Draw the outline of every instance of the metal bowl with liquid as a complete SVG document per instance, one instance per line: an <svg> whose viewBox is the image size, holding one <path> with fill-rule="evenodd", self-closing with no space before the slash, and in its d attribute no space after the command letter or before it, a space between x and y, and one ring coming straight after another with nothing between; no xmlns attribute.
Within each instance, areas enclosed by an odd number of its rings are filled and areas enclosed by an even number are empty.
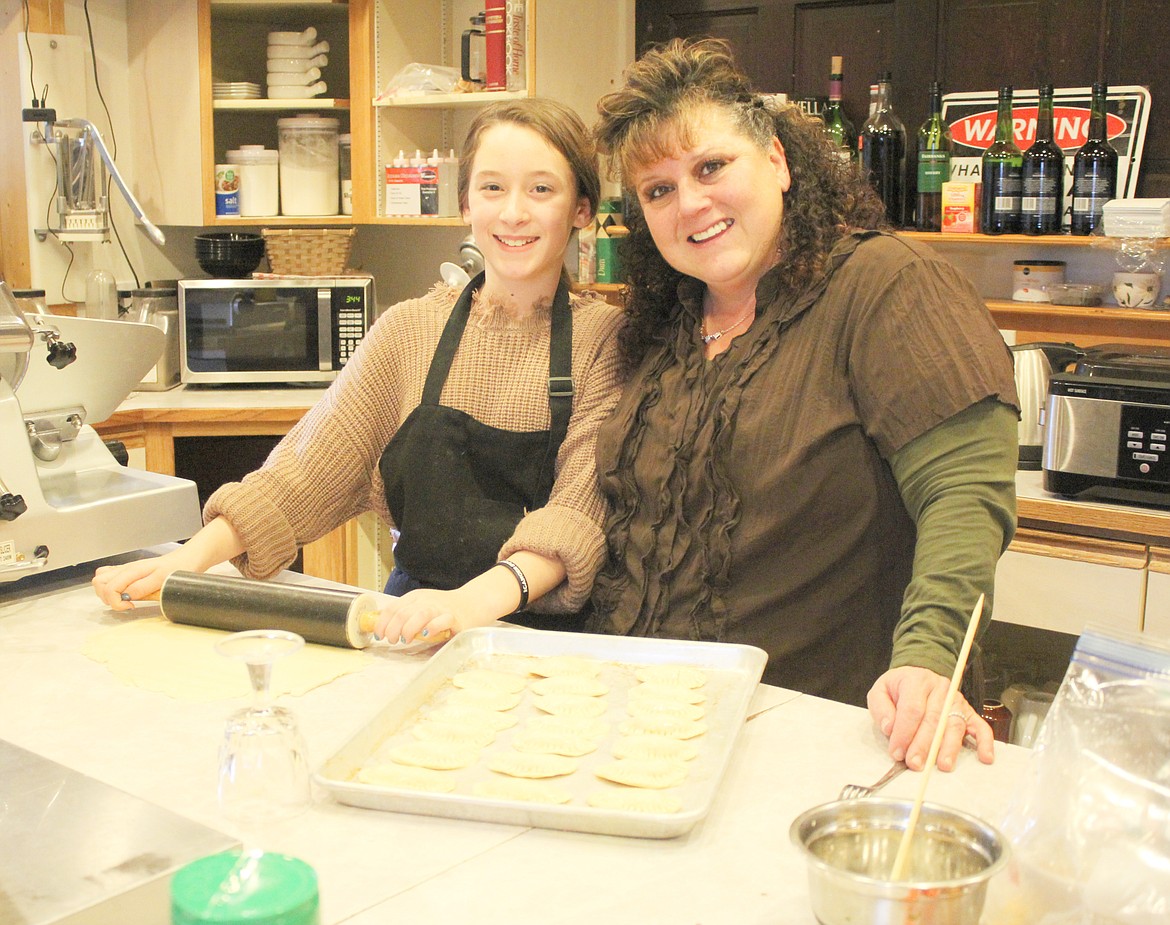
<svg viewBox="0 0 1170 925"><path fill-rule="evenodd" d="M912 800L865 798L821 804L800 815L790 826L790 839L802 850L808 863L811 907L819 923L830 925L876 921L893 925L928 922L934 925L979 925L988 881L1007 861L1007 842L992 826L968 814L932 803L924 804L913 834L905 878L895 882L888 879L912 810Z"/></svg>

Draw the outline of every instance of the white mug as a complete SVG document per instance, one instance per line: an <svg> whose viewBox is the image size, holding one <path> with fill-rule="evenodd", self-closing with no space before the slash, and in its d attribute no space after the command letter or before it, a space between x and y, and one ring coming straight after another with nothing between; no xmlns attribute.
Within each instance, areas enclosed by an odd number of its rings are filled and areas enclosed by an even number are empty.
<svg viewBox="0 0 1170 925"><path fill-rule="evenodd" d="M1113 275L1112 290L1118 305L1123 307L1138 308L1147 307L1154 304L1161 288L1161 274L1154 272L1118 272Z"/></svg>

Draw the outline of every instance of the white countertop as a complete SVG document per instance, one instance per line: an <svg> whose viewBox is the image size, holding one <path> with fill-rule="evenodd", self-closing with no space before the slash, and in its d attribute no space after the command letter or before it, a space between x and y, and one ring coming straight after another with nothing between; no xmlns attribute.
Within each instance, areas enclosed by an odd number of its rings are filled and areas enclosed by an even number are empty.
<svg viewBox="0 0 1170 925"><path fill-rule="evenodd" d="M803 810L835 798L843 783L875 781L890 764L866 711L764 685L759 687L711 813L688 834L668 841L612 837L358 809L321 797L312 810L286 827L269 847L299 856L314 866L320 878L323 923L370 925L409 921L517 925L521 923L788 923L812 925L804 860L789 842L788 825ZM238 837L218 813L215 796L215 755L225 718L239 703L192 704L126 686L80 652L87 635L124 619L101 606L88 586L88 573L66 570L0 588L0 738L195 821ZM284 702L298 715L314 765L327 759L423 668L426 656L381 652L366 669ZM994 766L983 766L965 750L955 772L932 774L927 798L973 812L994 823L1000 820L1030 752L1000 745ZM889 796L916 797L921 778L904 773L883 791Z"/></svg>
<svg viewBox="0 0 1170 925"><path fill-rule="evenodd" d="M326 388L318 386L271 388L191 387L180 385L165 391L146 391L132 392L117 408L117 412L166 409L191 409L284 408L308 408L325 394Z"/></svg>

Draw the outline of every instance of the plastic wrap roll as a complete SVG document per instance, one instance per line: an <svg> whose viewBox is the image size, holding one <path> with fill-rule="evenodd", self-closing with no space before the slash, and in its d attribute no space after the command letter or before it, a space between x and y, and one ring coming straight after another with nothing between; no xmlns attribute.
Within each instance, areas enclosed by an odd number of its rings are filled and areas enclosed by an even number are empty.
<svg viewBox="0 0 1170 925"><path fill-rule="evenodd" d="M224 630L231 632L258 629L277 629L297 633L308 642L348 648L361 648L368 644L369 637L359 629L358 599L364 596L361 592L313 587L178 571L165 578L159 597L163 615L172 622Z"/></svg>

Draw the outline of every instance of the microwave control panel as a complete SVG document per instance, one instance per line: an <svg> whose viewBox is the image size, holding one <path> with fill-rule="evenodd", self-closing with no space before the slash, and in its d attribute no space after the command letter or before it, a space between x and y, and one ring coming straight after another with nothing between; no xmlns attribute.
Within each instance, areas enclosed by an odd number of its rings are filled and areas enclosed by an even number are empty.
<svg viewBox="0 0 1170 925"><path fill-rule="evenodd" d="M367 291L362 287L335 287L331 291L333 313L335 318L333 351L335 369L340 369L350 358L367 330L368 320Z"/></svg>

